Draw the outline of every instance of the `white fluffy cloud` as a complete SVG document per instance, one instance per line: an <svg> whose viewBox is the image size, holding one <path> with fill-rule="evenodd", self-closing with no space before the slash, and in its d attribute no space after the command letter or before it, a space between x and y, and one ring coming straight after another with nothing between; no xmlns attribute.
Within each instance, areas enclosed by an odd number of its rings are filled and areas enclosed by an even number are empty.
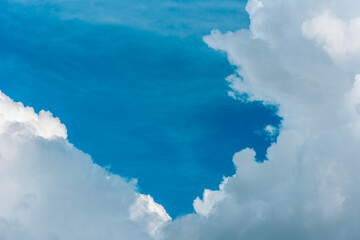
<svg viewBox="0 0 360 240"><path fill-rule="evenodd" d="M360 49L360 42L358 41L360 37L360 17L353 18L347 23L330 12L326 12L321 15L303 23L302 28L304 36L308 38L315 38L321 46L322 44L325 50L336 59L337 58L344 55L344 56L352 54L358 54Z"/></svg>
<svg viewBox="0 0 360 240"><path fill-rule="evenodd" d="M41 110L37 115L31 107L24 107L22 103L18 103L14 102L7 96L1 93L0 94L0 133L6 133L10 125L17 123L19 126L17 130L25 133L26 131L30 134L42 137L46 139L52 139L57 137L67 139L67 131L65 126L61 124L59 118L54 118L50 112Z"/></svg>
<svg viewBox="0 0 360 240"><path fill-rule="evenodd" d="M360 70L359 45L360 39L359 20L360 4L354 1L250 0L247 7L251 21L250 29L224 33L215 30L203 39L209 46L226 53L231 64L237 67L237 71L226 79L232 88L232 97L248 101L260 100L267 104L276 104L283 121L277 141L268 149L267 156L269 160L262 163L254 162L255 152L249 148L235 154L233 161L236 168L236 174L222 183L218 191L204 192L204 200L195 199L194 206L198 214L191 214L175 220L167 229L168 239L316 239L359 239L360 209L358 205L360 201L359 178L360 162Z"/></svg>
<svg viewBox="0 0 360 240"><path fill-rule="evenodd" d="M360 3L348 0L291 0L250 0L247 8L251 21L250 29L222 34L216 30L204 38L209 47L226 52L230 61L238 70L226 79L232 88L231 97L251 101L262 101L266 104L276 104L283 121L277 141L268 149L267 156L269 160L262 163L254 162L256 152L250 149L245 149L235 154L233 160L237 173L223 180L218 191L205 190L203 197L194 201L195 213L186 215L171 222L165 210L150 197L137 193L133 184L93 164L90 157L76 149L66 141L66 128L48 112L34 113L32 109L13 102L2 94L0 99L0 239L139 239L160 238L170 240L185 240L281 239L360 239L360 209L358 205L360 201L360 174L360 94L359 21Z"/></svg>
<svg viewBox="0 0 360 240"><path fill-rule="evenodd" d="M57 118L53 118L51 113L42 111L37 115L31 107L25 107L20 103L16 103L0 92L0 240L57 239L136 239L150 239L160 237L158 228L168 222L170 218L162 207L154 202L151 197L137 193L135 184L109 172L93 163L90 157L69 144L66 139L66 128Z"/></svg>

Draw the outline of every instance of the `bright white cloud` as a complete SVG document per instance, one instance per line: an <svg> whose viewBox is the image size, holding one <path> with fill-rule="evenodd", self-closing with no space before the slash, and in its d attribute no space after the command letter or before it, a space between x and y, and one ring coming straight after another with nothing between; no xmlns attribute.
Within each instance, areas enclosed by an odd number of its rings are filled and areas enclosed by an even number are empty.
<svg viewBox="0 0 360 240"><path fill-rule="evenodd" d="M255 152L249 148L235 154L233 161L237 172L215 192L204 191L204 201L198 199L193 203L199 214L191 214L175 220L167 229L168 239L296 239L359 239L360 207L359 173L360 167L360 106L360 60L358 56L360 38L359 29L360 4L354 1L266 0L250 0L247 7L251 21L250 29L224 33L215 30L203 39L210 47L225 52L228 56L230 63L237 67L236 73L226 78L232 89L232 97L249 101L259 100L267 104L276 104L283 121L277 141L268 149L267 156L269 160L262 163L255 162ZM222 197L214 205L209 197L213 192ZM272 132L274 128L268 127L267 131Z"/></svg>
<svg viewBox="0 0 360 240"><path fill-rule="evenodd" d="M237 67L236 72L227 78L232 90L230 95L237 99L258 100L268 104L276 104L283 121L277 141L267 151L268 162L260 163L255 161L255 152L248 148L235 154L233 160L237 172L221 184L218 191L205 190L202 199L198 198L194 201L195 213L186 215L171 222L164 209L153 201L151 197L137 193L135 186L93 164L89 156L77 150L66 141L66 129L48 113L40 116L3 96L1 100L0 130L0 239L146 239L150 237L171 240L285 239L360 239L360 209L357 204L360 200L360 160L360 74L358 19L360 4L351 0L318 1L306 0L250 0L247 7L251 21L250 29L224 33L214 31L204 39L209 46L226 53L231 64Z"/></svg>
<svg viewBox="0 0 360 240"><path fill-rule="evenodd" d="M24 107L22 103L18 103L14 102L7 96L0 92L0 133L5 133L10 125L18 124L18 130L20 131L24 130L29 131L29 135L30 134L42 137L46 139L50 139L54 138L59 137L66 139L67 137L67 131L65 126L61 124L59 118L54 118L50 112L41 110L38 115L34 112L33 108L29 107Z"/></svg>
<svg viewBox="0 0 360 240"><path fill-rule="evenodd" d="M321 15L310 20L304 22L302 26L303 35L310 39L315 38L319 44L323 46L326 51L335 59L344 56L351 54L358 54L360 49L360 42L358 41L360 37L360 17L353 18L347 23L343 20L337 17L333 14L329 12L326 12Z"/></svg>
<svg viewBox="0 0 360 240"><path fill-rule="evenodd" d="M156 203L150 195L138 194L136 202L130 207L130 218L133 220L138 222L142 224L141 227L145 229L153 236L157 237L161 237L161 231L164 226L172 219L167 213L165 209L160 205Z"/></svg>
<svg viewBox="0 0 360 240"><path fill-rule="evenodd" d="M225 197L225 194L223 190L228 180L228 178L224 178L224 181L220 184L219 189L218 191L214 191L207 189L205 189L203 194L203 198L202 200L198 197L195 199L193 204L195 212L203 216L207 216L212 213L212 212L214 208L217 203L222 201Z"/></svg>
<svg viewBox="0 0 360 240"><path fill-rule="evenodd" d="M51 113L43 111L37 114L30 108L14 102L0 91L0 239L5 240L56 239L95 239L151 239L159 237L158 228L168 222L170 218L162 207L154 202L152 198L138 193L135 185L117 175L113 174L93 163L90 157L69 144L66 139L66 127L56 118L52 117Z"/></svg>

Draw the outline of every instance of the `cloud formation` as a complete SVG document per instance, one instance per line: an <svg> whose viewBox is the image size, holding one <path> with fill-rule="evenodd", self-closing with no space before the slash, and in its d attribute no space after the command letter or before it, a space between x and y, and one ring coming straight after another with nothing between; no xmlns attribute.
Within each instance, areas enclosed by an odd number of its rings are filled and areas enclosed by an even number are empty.
<svg viewBox="0 0 360 240"><path fill-rule="evenodd" d="M203 39L209 46L226 53L231 64L236 66L236 72L227 78L234 98L249 101L262 101L266 104L276 104L283 121L277 141L267 151L268 162L256 163L254 149L245 149L235 154L233 160L237 173L224 179L217 191L205 190L202 199L198 198L194 201L195 213L186 215L171 222L163 207L156 204L151 197L139 194L134 184L93 164L90 158L67 142L65 127L48 112L34 113L32 109L13 102L2 94L0 98L0 167L0 239L144 239L155 238L177 240L224 239L359 239L360 207L359 175L360 163L360 71L358 17L360 5L350 0L318 1L250 0L247 6L251 21L250 29L224 33L215 30Z"/></svg>
<svg viewBox="0 0 360 240"><path fill-rule="evenodd" d="M235 154L233 161L236 168L236 174L226 179L217 191L205 190L203 200L195 199L194 206L197 214L188 215L175 220L167 229L167 239L332 239L358 239L360 235L358 227L360 220L360 209L358 205L360 198L359 183L360 130L359 119L360 81L359 68L360 60L358 56L360 36L358 16L360 5L352 1L293 1L249 0L247 7L251 20L250 29L224 33L215 30L203 39L211 47L226 53L231 64L236 66L236 72L227 78L232 90L232 96L243 101L262 101L266 104L276 105L283 120L278 139L267 151L268 160L263 163L255 162L255 152L251 149L245 149Z"/></svg>
<svg viewBox="0 0 360 240"><path fill-rule="evenodd" d="M136 187L136 181L128 181L93 163L90 157L77 149L66 140L66 127L49 112L42 111L37 115L32 108L14 102L0 91L0 210L0 240L17 239L115 239L144 239L157 238L159 234L158 228L167 223L170 219L163 207L154 202L153 198L138 193Z"/></svg>

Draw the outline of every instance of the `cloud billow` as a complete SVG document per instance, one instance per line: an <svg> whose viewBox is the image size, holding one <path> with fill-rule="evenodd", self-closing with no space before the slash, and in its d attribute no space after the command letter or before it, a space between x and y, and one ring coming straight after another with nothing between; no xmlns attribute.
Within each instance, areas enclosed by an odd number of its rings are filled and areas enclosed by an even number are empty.
<svg viewBox="0 0 360 240"><path fill-rule="evenodd" d="M360 207L359 175L360 163L360 74L359 70L360 32L358 16L360 5L353 1L293 1L249 0L247 7L251 21L250 28L224 34L216 30L203 39L209 46L226 53L231 64L236 66L236 72L227 78L231 88L233 97L244 101L260 101L278 106L283 121L277 140L267 151L268 160L263 163L256 162L254 149L245 149L235 154L233 160L237 174L224 178L217 191L205 190L202 197L194 200L195 213L186 215L171 221L162 206L155 203L151 197L138 193L135 184L107 171L93 163L90 157L78 150L66 140L66 128L48 112L43 111L37 114L31 109L14 102L2 94L0 100L0 239L167 239L171 240L234 239L359 239Z"/></svg>
<svg viewBox="0 0 360 240"><path fill-rule="evenodd" d="M170 219L163 207L155 203L152 198L138 193L136 187L136 181L128 181L93 163L90 156L80 151L67 141L66 129L58 118L54 118L50 112L42 111L37 115L32 108L14 102L0 91L0 217L0 238L5 240L12 239L95 239L122 239L148 239L159 236L159 228L167 223Z"/></svg>
<svg viewBox="0 0 360 240"><path fill-rule="evenodd" d="M245 101L262 101L266 104L275 104L280 109L278 113L283 119L282 126L277 141L267 151L268 162L260 163L254 162L255 152L249 148L235 154L233 161L236 167L236 174L224 180L218 191L205 192L202 200L198 199L194 202L195 210L199 209L197 214L188 215L174 221L167 229L169 239L359 239L360 233L357 226L360 222L360 211L358 204L360 197L358 172L360 168L359 158L360 152L359 104L360 88L358 45L360 33L358 26L358 12L360 5L351 1L290 1L250 0L247 6L251 22L249 29L223 33L215 30L208 36L204 37L204 41L211 47L226 53L231 64L237 67L236 72L227 78L235 98Z"/></svg>

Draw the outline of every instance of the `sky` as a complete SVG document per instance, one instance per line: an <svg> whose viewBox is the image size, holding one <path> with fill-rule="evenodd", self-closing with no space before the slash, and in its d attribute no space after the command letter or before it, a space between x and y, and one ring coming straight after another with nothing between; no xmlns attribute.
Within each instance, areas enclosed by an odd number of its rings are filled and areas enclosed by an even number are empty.
<svg viewBox="0 0 360 240"><path fill-rule="evenodd" d="M353 0L251 0L247 2L231 1L143 1L64 0L9 0L0 2L1 31L0 142L0 240L54 239L59 240L96 239L175 240L308 239L351 240L360 238L359 178L360 162L360 4Z"/></svg>
<svg viewBox="0 0 360 240"><path fill-rule="evenodd" d="M225 31L240 28L248 28L249 20L244 1L175 1L171 2L141 1L137 3L122 1L92 1L89 7L84 8L82 1L70 1L60 4L55 1L3 1L1 5L0 64L2 75L0 89L13 99L39 110L44 109L49 110L65 124L68 130L68 139L79 149L91 155L96 163L129 179L136 178L141 192L152 195L156 201L162 204L173 217L193 212L192 202L206 188L215 189L222 178L236 172L230 159L233 153L245 147L258 149L258 161L264 161L266 149L274 139L263 129L268 125L280 126L280 118L276 114L276 107L264 106L261 102L241 103L228 96L229 88L224 80L234 69L229 65L225 54L211 50L201 38L215 27Z"/></svg>

